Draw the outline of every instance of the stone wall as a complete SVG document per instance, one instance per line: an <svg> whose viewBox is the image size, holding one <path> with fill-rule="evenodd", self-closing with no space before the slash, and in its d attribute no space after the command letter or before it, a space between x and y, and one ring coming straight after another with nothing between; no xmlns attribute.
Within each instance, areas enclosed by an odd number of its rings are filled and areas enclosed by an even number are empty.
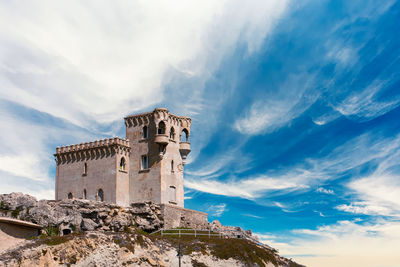
<svg viewBox="0 0 400 267"><path fill-rule="evenodd" d="M164 228L172 228L181 227L197 229L208 229L207 213L202 212L183 208L171 205L165 204L161 204L161 212L164 222Z"/></svg>

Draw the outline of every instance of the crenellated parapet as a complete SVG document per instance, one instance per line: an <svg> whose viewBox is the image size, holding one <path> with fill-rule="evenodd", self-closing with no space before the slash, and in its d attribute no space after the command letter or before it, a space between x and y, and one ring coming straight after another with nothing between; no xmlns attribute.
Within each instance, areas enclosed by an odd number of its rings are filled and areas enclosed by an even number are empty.
<svg viewBox="0 0 400 267"><path fill-rule="evenodd" d="M134 127L144 125L149 125L151 120L152 120L153 114L153 112L149 112L145 113L142 113L129 116L124 118L126 127Z"/></svg>
<svg viewBox="0 0 400 267"><path fill-rule="evenodd" d="M189 117L183 116L178 116L171 113L165 108L156 108L154 111L145 113L136 114L125 117L125 125L128 127L133 127L145 125L149 125L152 120L157 125L160 121L164 121L168 126L178 126L183 129L184 127L190 133L191 120Z"/></svg>
<svg viewBox="0 0 400 267"><path fill-rule="evenodd" d="M106 157L112 155L119 154L129 156L131 149L129 140L117 137L112 137L114 138L109 138L92 141L84 143L64 146L56 148L56 152L54 155L56 159L57 163L62 163L74 161L86 160L95 158Z"/></svg>

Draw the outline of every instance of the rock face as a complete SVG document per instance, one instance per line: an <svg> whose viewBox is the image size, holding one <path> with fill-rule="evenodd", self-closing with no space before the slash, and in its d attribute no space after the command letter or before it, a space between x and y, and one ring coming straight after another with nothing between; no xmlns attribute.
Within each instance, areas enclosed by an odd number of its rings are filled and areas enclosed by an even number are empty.
<svg viewBox="0 0 400 267"><path fill-rule="evenodd" d="M160 207L150 202L140 203L134 203L129 207L122 207L112 204L87 200L71 200L53 201L45 200L37 201L34 197L20 193L13 193L0 195L0 216L7 216L35 223L41 225L46 228L56 227L61 234L79 231L94 231L92 230L120 232L130 227L136 227L142 230L150 232L160 229L163 225L163 219L161 215Z"/></svg>
<svg viewBox="0 0 400 267"><path fill-rule="evenodd" d="M25 267L36 266L42 267L59 266L136 266L148 267L153 266L178 266L177 249L179 240L170 240L155 236L151 236L135 233L117 233L93 231L82 233L78 235L72 235L27 241L24 245L0 254L0 267L11 266L21 266ZM221 267L248 266L281 267L302 267L290 260L281 257L272 251L264 249L253 243L248 242L247 251L241 255L226 255L226 251L221 250L226 242L232 243L240 241L242 246L245 240L231 239L218 239L192 240L185 239L182 245L182 266ZM264 255L260 255L260 250L264 250ZM229 246L227 253L231 251Z"/></svg>
<svg viewBox="0 0 400 267"><path fill-rule="evenodd" d="M7 266L172 266L178 266L177 251L178 244L182 244L183 253L182 266L290 266L294 267L301 266L292 261L279 256L276 250L259 243L249 230L245 231L239 227L223 226L217 220L207 225L208 230L221 232L223 236L213 237L191 237L163 236L159 234L149 235L148 232L153 232L163 227L165 219L159 206L149 202L132 204L128 207L123 208L114 204L86 200L38 201L33 197L19 193L0 195L0 216L7 216L39 224L44 227L42 237L32 240L26 240L7 250L0 251L0 267Z"/></svg>

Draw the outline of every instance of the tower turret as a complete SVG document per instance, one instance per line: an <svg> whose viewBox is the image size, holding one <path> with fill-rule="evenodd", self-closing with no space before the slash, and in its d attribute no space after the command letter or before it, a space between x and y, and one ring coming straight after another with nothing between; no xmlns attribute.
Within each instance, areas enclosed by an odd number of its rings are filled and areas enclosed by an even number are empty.
<svg viewBox="0 0 400 267"><path fill-rule="evenodd" d="M156 203L177 205L183 207L184 203L183 180L183 168L187 156L190 152L189 134L190 134L191 119L187 117L183 117L172 114L165 108L156 108L154 111L125 117L126 131L126 135L130 142L132 150L130 161L130 190L131 202L137 202L145 200L152 201Z"/></svg>

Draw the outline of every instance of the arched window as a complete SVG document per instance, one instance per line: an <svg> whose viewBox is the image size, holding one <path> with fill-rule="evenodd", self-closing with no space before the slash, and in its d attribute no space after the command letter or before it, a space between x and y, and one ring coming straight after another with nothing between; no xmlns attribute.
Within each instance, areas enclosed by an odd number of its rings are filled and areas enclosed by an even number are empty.
<svg viewBox="0 0 400 267"><path fill-rule="evenodd" d="M121 171L125 171L126 169L126 161L124 157L122 157L120 161L120 169Z"/></svg>
<svg viewBox="0 0 400 267"><path fill-rule="evenodd" d="M73 196L71 192L69 193L68 194L68 199L73 199Z"/></svg>
<svg viewBox="0 0 400 267"><path fill-rule="evenodd" d="M147 139L148 137L148 127L146 126L144 126L142 130L142 137L143 139Z"/></svg>
<svg viewBox="0 0 400 267"><path fill-rule="evenodd" d="M175 186L170 186L169 189L170 199L169 197L170 201L171 202L176 202L176 190Z"/></svg>
<svg viewBox="0 0 400 267"><path fill-rule="evenodd" d="M166 127L164 122L162 120L158 125L158 134L165 134L165 129Z"/></svg>
<svg viewBox="0 0 400 267"><path fill-rule="evenodd" d="M85 161L83 171L83 176L86 176L87 174L88 169L87 164Z"/></svg>
<svg viewBox="0 0 400 267"><path fill-rule="evenodd" d="M175 172L174 171L174 162L172 159L171 164L171 173Z"/></svg>
<svg viewBox="0 0 400 267"><path fill-rule="evenodd" d="M87 193L86 189L84 189L83 194L83 199L87 199Z"/></svg>
<svg viewBox="0 0 400 267"><path fill-rule="evenodd" d="M188 142L189 140L189 134L187 130L188 129L183 129L182 131L181 138L181 142Z"/></svg>
<svg viewBox="0 0 400 267"><path fill-rule="evenodd" d="M102 189L99 189L98 192L98 200L100 201L104 201L104 194Z"/></svg>
<svg viewBox="0 0 400 267"><path fill-rule="evenodd" d="M175 131L173 127L171 127L170 132L170 139L174 140L175 138Z"/></svg>

